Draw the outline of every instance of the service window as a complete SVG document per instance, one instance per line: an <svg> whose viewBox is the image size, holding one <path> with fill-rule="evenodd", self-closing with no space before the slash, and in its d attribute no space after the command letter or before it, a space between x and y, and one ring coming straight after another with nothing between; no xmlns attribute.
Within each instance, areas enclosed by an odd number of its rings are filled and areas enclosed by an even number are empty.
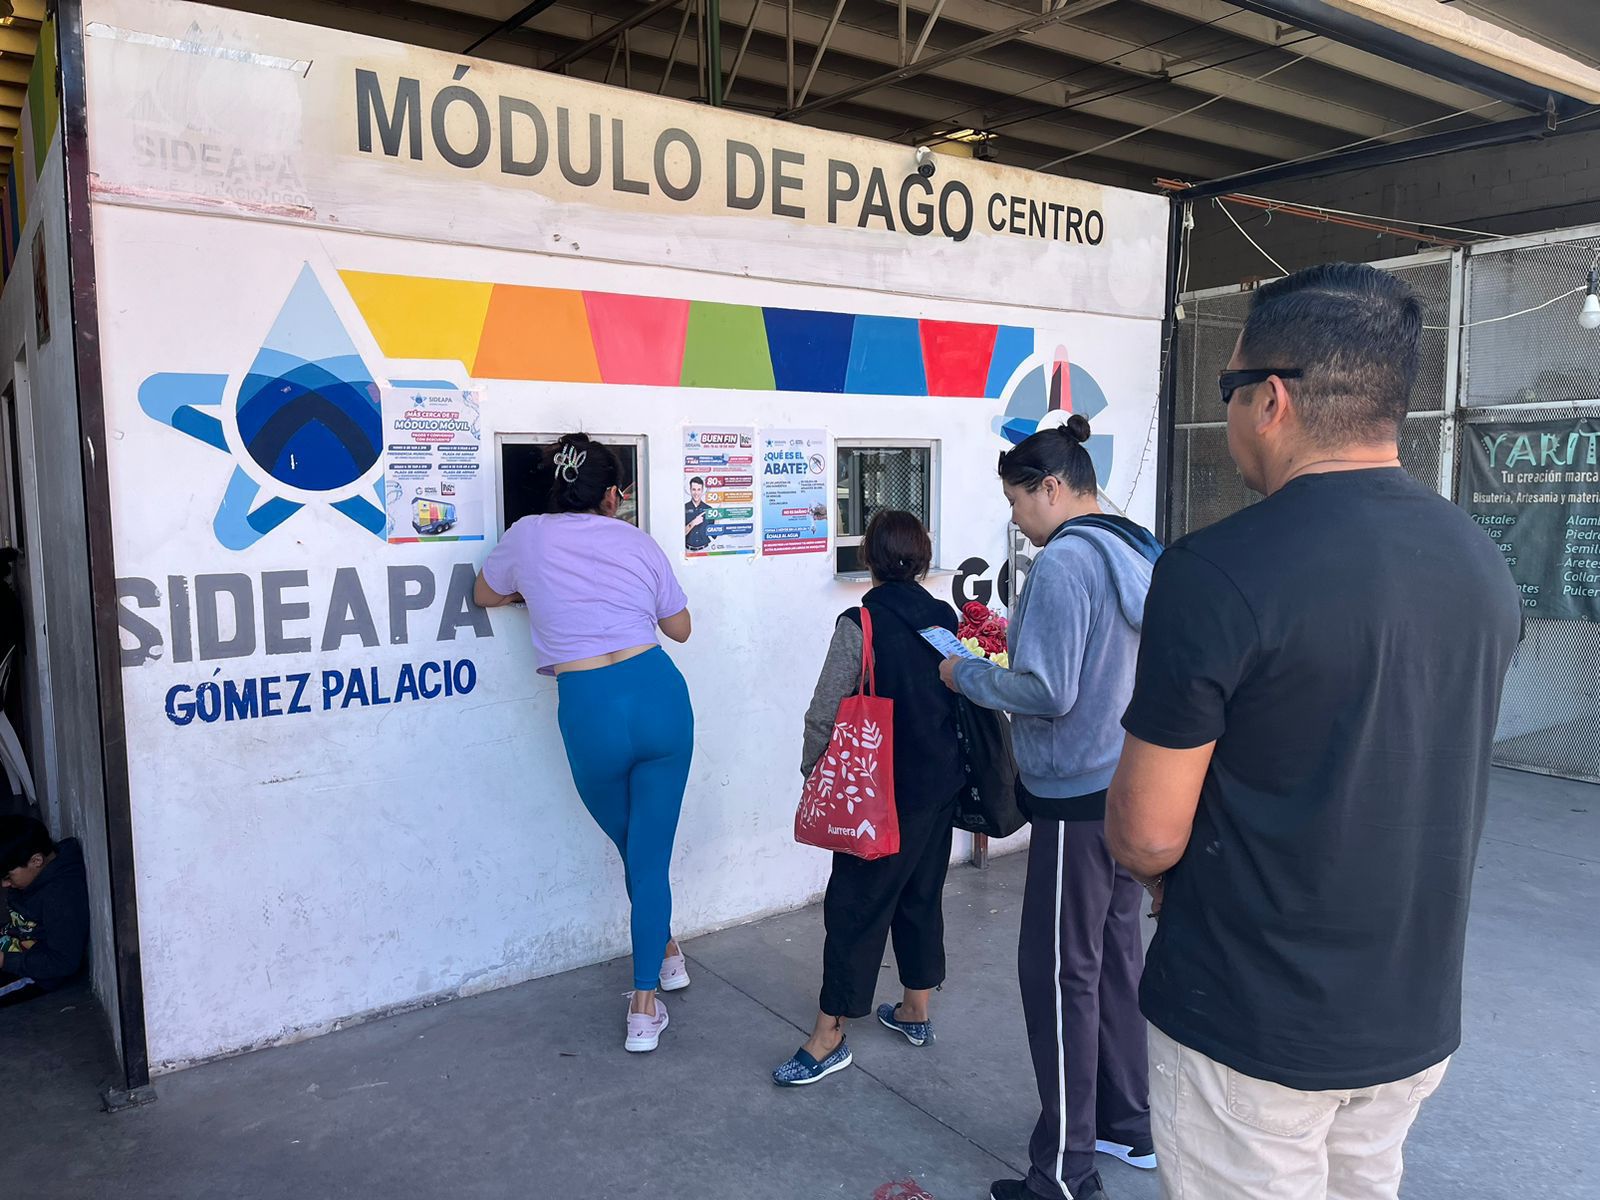
<svg viewBox="0 0 1600 1200"><path fill-rule="evenodd" d="M908 511L918 516L931 531L938 563L938 537L936 525L938 442L890 440L866 441L836 441L837 468L836 481L837 534L835 540L836 576L855 580L867 578L867 569L859 551L868 522L876 512L886 509Z"/></svg>
<svg viewBox="0 0 1600 1200"><path fill-rule="evenodd" d="M497 439L500 480L500 533L522 517L548 512L554 474L550 461L559 435L550 434L501 434ZM617 517L637 527L645 528L643 513L648 511L645 489L645 438L641 436L590 435L597 441L607 446L617 455L621 468L623 495Z"/></svg>

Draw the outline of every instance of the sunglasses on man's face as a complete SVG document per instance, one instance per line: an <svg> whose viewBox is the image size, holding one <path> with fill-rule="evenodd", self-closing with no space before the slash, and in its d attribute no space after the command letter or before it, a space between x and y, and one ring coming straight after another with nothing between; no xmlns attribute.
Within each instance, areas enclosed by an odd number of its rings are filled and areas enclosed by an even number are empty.
<svg viewBox="0 0 1600 1200"><path fill-rule="evenodd" d="M1274 368L1272 369L1255 369L1225 370L1219 373L1218 379L1221 401L1224 406L1228 405L1234 393L1240 388L1264 382L1273 377L1286 380L1302 378L1303 370L1299 368Z"/></svg>

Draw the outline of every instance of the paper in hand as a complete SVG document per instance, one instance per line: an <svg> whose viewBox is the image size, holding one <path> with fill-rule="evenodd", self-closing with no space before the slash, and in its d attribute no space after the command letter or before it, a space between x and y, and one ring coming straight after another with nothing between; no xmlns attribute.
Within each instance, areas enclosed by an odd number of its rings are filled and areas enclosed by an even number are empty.
<svg viewBox="0 0 1600 1200"><path fill-rule="evenodd" d="M967 647L951 631L939 626L935 626L919 630L919 635L945 658L953 656L976 660L981 657Z"/></svg>

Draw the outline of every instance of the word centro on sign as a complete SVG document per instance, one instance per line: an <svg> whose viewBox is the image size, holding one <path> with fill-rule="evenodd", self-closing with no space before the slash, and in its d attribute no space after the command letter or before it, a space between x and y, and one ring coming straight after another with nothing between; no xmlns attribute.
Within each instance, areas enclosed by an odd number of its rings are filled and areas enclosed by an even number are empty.
<svg viewBox="0 0 1600 1200"><path fill-rule="evenodd" d="M1105 238L1105 219L1100 211L996 191L979 200L961 178L933 179L917 170L908 150L904 174L829 157L821 185L806 174L807 156L803 151L774 147L767 151L733 138L708 148L689 130L671 127L641 136L624 118L557 105L552 112L525 97L499 95L486 98L461 82L471 68L462 65L451 82L425 98L423 80L401 75L388 88L372 69L354 71L357 152L422 162L429 146L436 159L461 170L477 170L495 159L503 177L534 179L553 169L571 186L644 197L657 194L684 203L701 196L714 172L720 172L722 205L736 213L767 209L775 216L803 220L825 211L826 224L966 241L987 210L986 227L995 233L1094 246ZM650 149L648 169L642 156L645 145Z"/></svg>
<svg viewBox="0 0 1600 1200"><path fill-rule="evenodd" d="M382 593L370 598L360 572L349 566L336 568L330 583L313 588L306 570L266 571L256 575L229 573L167 576L165 591L151 578L127 577L118 580L118 618L123 668L136 668L166 657L173 663L202 662L267 655L339 652L352 638L368 649L382 645L376 613L386 617L387 645L408 645L415 633L431 641L452 642L464 628L480 639L494 636L487 613L472 601L476 572L471 563L458 562L441 586L430 567L392 564L385 571Z"/></svg>

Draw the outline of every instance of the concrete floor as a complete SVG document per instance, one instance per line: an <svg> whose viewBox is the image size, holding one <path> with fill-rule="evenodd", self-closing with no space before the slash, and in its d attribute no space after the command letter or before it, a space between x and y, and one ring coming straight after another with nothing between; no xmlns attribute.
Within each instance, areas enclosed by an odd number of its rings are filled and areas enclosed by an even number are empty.
<svg viewBox="0 0 1600 1200"><path fill-rule="evenodd" d="M619 961L161 1078L155 1106L112 1117L97 1112L94 1089L110 1072L96 1013L81 994L0 1012L0 1122L6 1178L29 1200L249 1200L360 1197L428 1200L521 1197L809 1200L978 1199L991 1179L1018 1171L1036 1108L1013 969L1023 862L1008 857L987 871L953 870L947 900L952 980L938 1000L939 1043L919 1051L864 1023L852 1038L859 1066L809 1091L777 1091L766 1074L797 1045L812 1018L822 929L813 909L696 939L688 946L695 986L670 1004L674 1022L658 1054L632 1057L619 1050L627 966ZM1498 775L1475 899L1469 947L1465 1045L1443 1090L1425 1109L1410 1142L1406 1200L1451 1200L1472 1194L1591 1200L1600 1194L1600 886L1600 789L1510 773ZM1156 1179L1108 1159L1102 1173L1115 1200L1153 1200Z"/></svg>

